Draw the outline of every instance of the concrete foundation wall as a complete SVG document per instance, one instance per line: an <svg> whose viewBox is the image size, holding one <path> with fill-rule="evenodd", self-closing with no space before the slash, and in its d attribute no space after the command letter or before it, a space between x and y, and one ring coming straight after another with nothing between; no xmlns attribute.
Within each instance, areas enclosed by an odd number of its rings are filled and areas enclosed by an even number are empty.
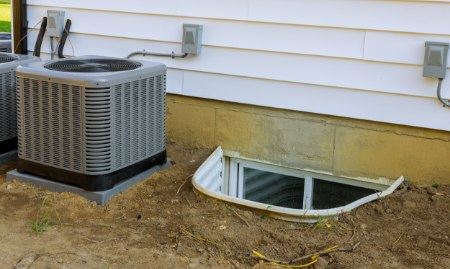
<svg viewBox="0 0 450 269"><path fill-rule="evenodd" d="M240 152L241 156L267 161L291 167L312 169L329 172L338 175L375 178L384 177L395 179L402 175L416 184L450 183L450 132L432 130L315 114L253 106L172 95L167 97L167 116L168 139L187 146L212 148L221 145L224 149Z"/></svg>

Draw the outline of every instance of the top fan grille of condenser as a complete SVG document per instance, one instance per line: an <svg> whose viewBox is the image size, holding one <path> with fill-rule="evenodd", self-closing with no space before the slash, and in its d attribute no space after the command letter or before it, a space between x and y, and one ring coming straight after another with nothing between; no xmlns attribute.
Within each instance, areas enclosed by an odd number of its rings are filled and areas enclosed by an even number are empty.
<svg viewBox="0 0 450 269"><path fill-rule="evenodd" d="M136 69L142 66L142 64L138 62L128 60L116 59L95 59L73 60L62 60L47 64L43 67L55 71L72 72L87 73L112 72L127 71Z"/></svg>
<svg viewBox="0 0 450 269"><path fill-rule="evenodd" d="M18 58L12 55L1 53L0 54L0 63L4 63L11 62L18 60Z"/></svg>

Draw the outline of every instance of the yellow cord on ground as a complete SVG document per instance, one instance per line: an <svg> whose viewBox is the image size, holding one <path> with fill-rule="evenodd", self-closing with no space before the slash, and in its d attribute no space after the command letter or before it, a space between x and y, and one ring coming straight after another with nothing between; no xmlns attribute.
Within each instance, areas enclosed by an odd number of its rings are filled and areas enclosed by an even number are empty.
<svg viewBox="0 0 450 269"><path fill-rule="evenodd" d="M252 251L255 256L263 260L265 260L273 264L274 265L285 268L293 268L291 269L298 268L304 268L309 267L313 265L317 262L318 258L319 257L313 257L311 258L311 262L305 264L297 265L291 265L285 264L280 261L273 260L266 257L262 254L254 250Z"/></svg>
<svg viewBox="0 0 450 269"><path fill-rule="evenodd" d="M285 268L293 268L291 269L300 268L306 268L311 266L315 264L318 260L318 259L321 255L329 253L335 251L340 247L338 246L332 246L322 251L317 253L317 254L310 257L311 261L307 263L298 265L291 265L285 262L280 261L273 259L271 259L265 256L261 253L255 250L252 251L253 255L274 265Z"/></svg>

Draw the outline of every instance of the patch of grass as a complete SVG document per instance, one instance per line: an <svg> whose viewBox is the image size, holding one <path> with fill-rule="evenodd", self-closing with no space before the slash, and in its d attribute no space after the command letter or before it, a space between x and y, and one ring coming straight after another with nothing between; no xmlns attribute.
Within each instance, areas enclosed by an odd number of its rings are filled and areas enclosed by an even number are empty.
<svg viewBox="0 0 450 269"><path fill-rule="evenodd" d="M11 31L11 22L0 21L0 32L5 32L10 33Z"/></svg>
<svg viewBox="0 0 450 269"><path fill-rule="evenodd" d="M9 1L0 0L0 32L11 32L11 6L9 2Z"/></svg>
<svg viewBox="0 0 450 269"><path fill-rule="evenodd" d="M59 216L57 212L51 209L51 205L48 196L45 196L42 201L41 205L36 215L36 219L30 221L30 226L32 231L38 234L47 231L49 227L55 225L56 221L50 216L55 215L59 221ZM61 223L60 220L59 223Z"/></svg>
<svg viewBox="0 0 450 269"><path fill-rule="evenodd" d="M48 230L49 226L54 225L54 221L52 220L48 214L44 214L33 221L31 221L31 228L33 232L38 233L42 233Z"/></svg>
<svg viewBox="0 0 450 269"><path fill-rule="evenodd" d="M436 189L440 187L440 184L438 183L434 183L433 182L432 187L436 188Z"/></svg>

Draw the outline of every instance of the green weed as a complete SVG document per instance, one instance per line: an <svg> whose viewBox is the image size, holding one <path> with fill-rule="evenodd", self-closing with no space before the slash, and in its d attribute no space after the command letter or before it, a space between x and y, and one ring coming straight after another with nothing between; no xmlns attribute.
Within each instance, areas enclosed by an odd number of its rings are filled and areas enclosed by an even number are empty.
<svg viewBox="0 0 450 269"><path fill-rule="evenodd" d="M49 215L45 214L43 215L38 217L37 219L30 222L31 228L33 232L38 233L42 233L48 230L49 226L53 225L54 223L50 217Z"/></svg>
<svg viewBox="0 0 450 269"><path fill-rule="evenodd" d="M56 224L56 223L52 217L52 212L56 215L60 223L58 212L54 211L51 210L51 206L48 201L48 196L45 196L42 201L41 205L36 215L36 219L30 221L30 226L32 231L37 234L42 233L48 230L49 227Z"/></svg>

